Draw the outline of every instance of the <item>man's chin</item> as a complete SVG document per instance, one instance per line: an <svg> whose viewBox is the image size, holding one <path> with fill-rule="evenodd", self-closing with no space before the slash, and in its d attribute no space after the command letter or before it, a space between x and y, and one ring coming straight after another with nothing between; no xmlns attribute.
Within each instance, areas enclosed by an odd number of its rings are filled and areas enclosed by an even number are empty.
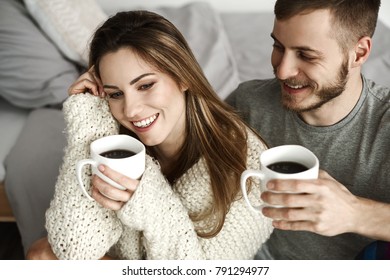
<svg viewBox="0 0 390 280"><path fill-rule="evenodd" d="M299 114L300 113L309 112L317 110L322 107L325 103L328 103L325 101L319 101L315 103L307 105L306 106L293 101L291 98L283 98L282 100L282 104L285 109L292 112Z"/></svg>

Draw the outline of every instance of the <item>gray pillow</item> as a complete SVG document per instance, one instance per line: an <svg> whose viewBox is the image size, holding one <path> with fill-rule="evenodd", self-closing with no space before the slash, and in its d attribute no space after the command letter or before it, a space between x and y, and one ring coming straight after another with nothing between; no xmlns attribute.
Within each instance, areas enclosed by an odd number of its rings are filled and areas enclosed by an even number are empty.
<svg viewBox="0 0 390 280"><path fill-rule="evenodd" d="M51 41L43 34L30 17L22 1L18 0L0 0L0 86L1 90L0 95L2 97L14 105L26 108L35 108L44 106L57 104L63 101L67 96L67 89L77 78L79 74L77 67L72 63L63 58L61 54Z"/></svg>
<svg viewBox="0 0 390 280"><path fill-rule="evenodd" d="M64 56L78 64L87 67L88 63L88 49L89 41L95 30L99 25L107 19L107 15L102 10L95 0L42 0L24 0L26 7L30 14L38 24L43 32L51 39Z"/></svg>
<svg viewBox="0 0 390 280"><path fill-rule="evenodd" d="M371 79L377 83L385 86L390 87L390 32L390 28L385 25L381 20L378 20L376 30L374 36L373 35L372 51L367 61L363 65L362 72L367 78Z"/></svg>

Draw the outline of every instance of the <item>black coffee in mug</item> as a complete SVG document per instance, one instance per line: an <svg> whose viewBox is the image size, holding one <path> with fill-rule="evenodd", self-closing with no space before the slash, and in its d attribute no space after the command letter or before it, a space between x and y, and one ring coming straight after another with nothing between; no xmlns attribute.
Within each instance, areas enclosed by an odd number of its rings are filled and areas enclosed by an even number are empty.
<svg viewBox="0 0 390 280"><path fill-rule="evenodd" d="M130 157L136 154L132 151L123 149L117 149L115 150L111 150L101 153L100 155L107 158L118 159Z"/></svg>
<svg viewBox="0 0 390 280"><path fill-rule="evenodd" d="M278 173L291 174L303 172L310 169L300 163L288 161L284 161L280 162L272 163L266 167Z"/></svg>

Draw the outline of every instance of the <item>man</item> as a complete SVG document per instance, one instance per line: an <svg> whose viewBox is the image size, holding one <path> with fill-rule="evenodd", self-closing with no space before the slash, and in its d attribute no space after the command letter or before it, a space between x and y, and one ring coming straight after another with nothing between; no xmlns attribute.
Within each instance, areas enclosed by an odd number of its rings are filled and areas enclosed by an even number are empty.
<svg viewBox="0 0 390 280"><path fill-rule="evenodd" d="M354 259L362 249L375 240L390 241L390 89L378 85L362 76L361 69L370 52L380 4L380 0L311 0L301 1L277 0L275 6L275 21L271 36L274 42L271 60L276 79L247 81L228 97L227 102L236 107L247 121L260 133L271 147L286 144L300 144L312 150L319 157L321 171L318 180L273 180L266 187L273 190L299 192L303 194L264 192L260 198L269 204L284 204L284 208L265 207L262 214L273 219L275 230L270 239L258 254L258 258L295 259Z"/></svg>

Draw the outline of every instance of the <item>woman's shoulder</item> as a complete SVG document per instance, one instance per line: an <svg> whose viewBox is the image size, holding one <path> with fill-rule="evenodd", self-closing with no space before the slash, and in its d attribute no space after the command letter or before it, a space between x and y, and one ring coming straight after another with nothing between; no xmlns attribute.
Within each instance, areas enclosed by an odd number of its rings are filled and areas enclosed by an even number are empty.
<svg viewBox="0 0 390 280"><path fill-rule="evenodd" d="M252 130L250 128L246 128L247 134L247 138L248 148L252 147L259 148L262 150L268 149L267 148L267 146L265 142L261 137L260 135L256 133Z"/></svg>
<svg viewBox="0 0 390 280"><path fill-rule="evenodd" d="M247 158L248 165L256 164L254 165L258 167L259 161L259 157L261 153L267 149L266 143L261 139L261 137L249 128L247 128L247 143L248 147Z"/></svg>

